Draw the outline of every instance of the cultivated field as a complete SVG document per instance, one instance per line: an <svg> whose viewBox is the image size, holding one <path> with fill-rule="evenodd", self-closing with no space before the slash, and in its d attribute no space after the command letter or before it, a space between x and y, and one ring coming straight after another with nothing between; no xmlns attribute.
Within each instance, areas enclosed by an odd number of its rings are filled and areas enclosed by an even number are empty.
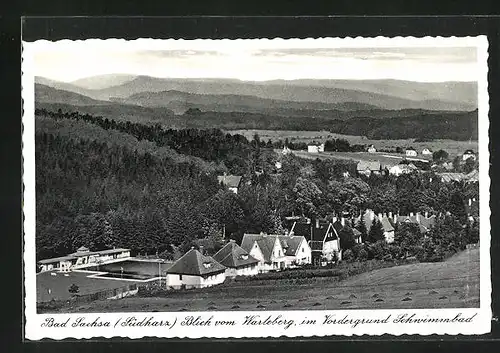
<svg viewBox="0 0 500 353"><path fill-rule="evenodd" d="M361 161L377 161L381 163L384 167L390 167L399 164L405 156L401 154L397 155L395 154L383 153L353 152L324 152L315 154L313 153L309 153L306 151L293 151L293 154L299 157L309 159L339 159L352 160L356 162ZM426 161L431 158L424 158L421 156L419 157L411 157L407 158L409 161L414 160Z"/></svg>
<svg viewBox="0 0 500 353"><path fill-rule="evenodd" d="M124 312L147 311L199 311L234 310L247 311L270 310L316 310L361 309L446 308L479 307L479 248L462 252L442 263L430 263L414 264L382 269L362 274L340 282L334 282L325 278L318 280L311 280L304 284L294 284L269 282L269 284L235 283L228 285L184 292L171 291L167 297L131 297L115 300L105 300L60 310L64 312Z"/></svg>
<svg viewBox="0 0 500 353"><path fill-rule="evenodd" d="M286 131L264 130L231 130L227 133L236 134L240 134L251 140L255 134L258 134L262 140L266 141L270 139L271 141L284 140L287 138L292 142L310 142L315 141L319 142L328 139L336 139L341 138L346 140L352 145L360 144L361 145L374 145L376 149L394 149L397 147L405 148L410 146L416 149L420 153L425 147L435 151L442 149L448 152L452 158L457 155L461 155L465 150L469 149L478 150L478 141L465 141L443 140L436 140L429 142L416 142L412 139L398 140L374 140L368 139L363 136L357 136L337 134L326 131Z"/></svg>

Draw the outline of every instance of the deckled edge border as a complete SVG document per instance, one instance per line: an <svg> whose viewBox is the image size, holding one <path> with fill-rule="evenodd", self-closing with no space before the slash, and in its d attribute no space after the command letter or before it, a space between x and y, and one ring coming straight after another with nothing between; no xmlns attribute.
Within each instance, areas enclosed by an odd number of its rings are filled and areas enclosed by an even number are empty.
<svg viewBox="0 0 500 353"><path fill-rule="evenodd" d="M32 112L26 109L26 92L23 88L27 80L26 67L26 55L25 44L33 43L84 42L88 41L101 42L131 42L154 41L162 42L169 41L182 41L186 42L201 41L217 42L224 41L230 42L253 41L313 41L322 40L369 41L373 43L377 40L392 41L398 40L445 41L452 39L477 41L472 45L477 46L478 52L483 51L484 67L483 77L478 79L479 137L486 138L488 142L479 142L480 156L480 203L481 217L480 234L483 245L487 239L488 248L480 247L480 306L479 311L488 311L490 317L492 316L491 305L491 260L490 256L491 244L491 210L489 206L491 183L489 168L490 163L489 114L489 99L490 101L488 78L489 42L486 35L476 36L395 36L391 37L385 36L328 37L286 38L277 37L273 38L231 39L227 38L221 39L204 38L187 40L181 38L175 39L140 38L128 40L120 38L110 38L104 39L96 38L79 40L63 39L53 41L42 39L35 41L22 41L21 71L22 83L22 120L21 124L22 132L22 167L23 205L22 209L23 223L23 266L24 282L23 287L24 293L24 322L23 326L25 338L29 340L27 336L28 330L28 322L31 315L37 315L35 302L34 307L34 314L28 314L29 305L26 298L31 290L26 281L28 257L26 253L26 218L25 211L26 191L31 189L25 184L26 168L26 130L25 119L34 118L34 108ZM162 336L135 335L131 337L127 335L95 336L94 335L77 337L69 335L62 338L42 337L41 340L52 340L59 341L67 339L77 339L81 340L94 339L127 338L131 340L153 338L171 339L180 338L194 339L215 338L227 339L236 338L248 339L253 338L278 338L282 337L291 338L342 337L371 337L394 336L401 337L415 335L423 336L450 335L468 335L468 333L401 333L387 332L385 333L370 333L343 335L328 334L320 335L286 335L250 336L241 335L235 336L204 336L180 335L172 337ZM36 203L33 203L33 219L36 229ZM480 123L483 119L489 122L484 129ZM395 45L380 45L381 48L390 47ZM33 142L35 137L33 124ZM422 309L435 311L440 309ZM489 276L484 276L487 269ZM391 311L400 309L383 309ZM489 330L491 330L491 322L489 322ZM482 231L487 224L487 229ZM34 100L28 104L34 104ZM33 201L36 195L32 195ZM488 195L486 201L484 195ZM36 282L34 286L36 294ZM208 312L197 312L203 314Z"/></svg>

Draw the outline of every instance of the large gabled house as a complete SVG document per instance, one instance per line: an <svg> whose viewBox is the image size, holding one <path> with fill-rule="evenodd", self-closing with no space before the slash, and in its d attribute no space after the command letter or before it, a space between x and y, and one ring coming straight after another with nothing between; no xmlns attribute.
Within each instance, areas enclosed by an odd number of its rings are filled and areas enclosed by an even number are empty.
<svg viewBox="0 0 500 353"><path fill-rule="evenodd" d="M226 277L245 276L249 276L256 275L259 271L259 261L253 257L233 240L231 240L213 256L214 260L226 267Z"/></svg>
<svg viewBox="0 0 500 353"><path fill-rule="evenodd" d="M281 243L276 235L258 234L244 234L242 241L241 246L251 256L259 261L258 266L258 272L264 272L283 270L286 266L287 261L285 252L281 245Z"/></svg>
<svg viewBox="0 0 500 353"><path fill-rule="evenodd" d="M225 275L226 267L221 264L209 256L206 256L196 249L193 248L176 261L173 264L167 271L166 280L167 287L175 289L186 288L201 288L208 287L222 283L225 281Z"/></svg>
<svg viewBox="0 0 500 353"><path fill-rule="evenodd" d="M286 235L250 234L245 234L242 241L241 247L253 257L259 261L259 272L266 272L299 266L311 263L311 250L304 236Z"/></svg>
<svg viewBox="0 0 500 353"><path fill-rule="evenodd" d="M427 212L423 215L419 212L415 213L411 213L408 215L394 215L394 222L397 224L408 223L412 223L418 225L419 229L422 234L426 234L435 224L436 220L436 216L434 215L429 216Z"/></svg>

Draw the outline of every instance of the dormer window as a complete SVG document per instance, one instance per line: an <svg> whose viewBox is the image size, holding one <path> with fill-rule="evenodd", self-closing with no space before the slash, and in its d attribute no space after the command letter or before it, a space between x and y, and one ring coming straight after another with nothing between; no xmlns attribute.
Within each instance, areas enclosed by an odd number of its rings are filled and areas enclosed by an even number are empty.
<svg viewBox="0 0 500 353"><path fill-rule="evenodd" d="M204 262L206 263L203 263L203 265L206 269L207 267L207 269L212 267L212 263L208 262Z"/></svg>
<svg viewBox="0 0 500 353"><path fill-rule="evenodd" d="M242 260L247 260L249 256L246 254L242 254L241 257Z"/></svg>

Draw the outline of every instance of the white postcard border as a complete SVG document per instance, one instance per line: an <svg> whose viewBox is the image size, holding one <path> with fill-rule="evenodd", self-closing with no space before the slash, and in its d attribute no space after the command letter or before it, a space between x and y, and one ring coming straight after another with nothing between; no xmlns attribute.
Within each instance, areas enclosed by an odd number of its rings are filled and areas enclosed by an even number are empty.
<svg viewBox="0 0 500 353"><path fill-rule="evenodd" d="M478 99L480 200L480 240L480 309L361 310L234 312L180 312L72 314L36 314L35 234L35 165L34 82L34 51L52 43L44 40L31 43L23 42L22 73L23 129L24 204L24 245L25 337L30 340L76 338L96 338L127 337L136 339L145 337L212 338L271 337L303 337L337 335L378 335L387 334L398 335L411 334L430 335L483 334L491 331L490 215L489 203L490 194L488 134L489 130L489 105L487 75L488 42L486 36L471 37L425 37L421 38L407 37L292 39L254 39L222 40L230 51L241 45L250 45L257 41L271 48L276 48L288 42L304 47L323 45L342 47L419 47L434 46L453 47L476 46L481 75L478 80ZM112 45L155 50L175 45L180 48L209 47L214 40L165 40L143 39L128 41L121 39L88 39L108 48ZM428 323L413 323L393 322L399 315L412 315L416 318L444 318L465 320L471 317L470 322ZM321 324L325 319L325 315L335 315L330 319L374 319L387 320L387 323L369 324L359 323L355 325L347 323ZM261 320L271 317L266 325L243 325L244 317L258 314ZM202 321L211 318L211 325L205 326L180 324L189 316L200 317ZM123 326L125 321L132 317L141 323L165 321L163 326ZM73 327L79 318L89 324L93 322L109 322L109 327ZM49 327L43 324L50 318L62 323L66 321L66 327ZM268 323L278 318L275 322L294 320L294 325ZM236 325L215 325L216 321L235 321ZM316 325L300 324L304 319L316 320ZM68 44L79 42L66 40Z"/></svg>

